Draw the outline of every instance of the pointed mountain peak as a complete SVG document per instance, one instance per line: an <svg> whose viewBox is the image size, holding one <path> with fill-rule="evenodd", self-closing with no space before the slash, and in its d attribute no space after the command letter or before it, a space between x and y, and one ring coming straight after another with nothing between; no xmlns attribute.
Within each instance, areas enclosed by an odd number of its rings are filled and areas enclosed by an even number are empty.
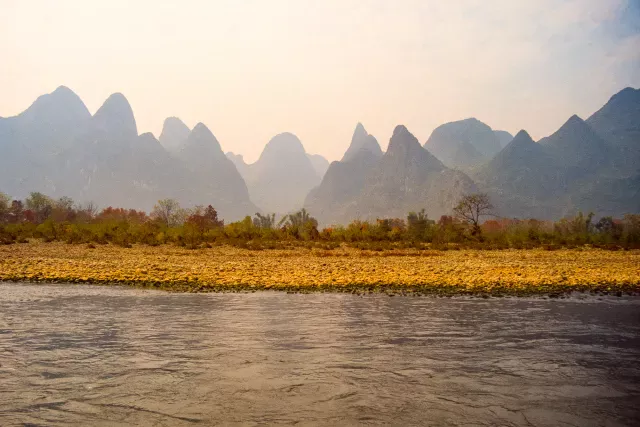
<svg viewBox="0 0 640 427"><path fill-rule="evenodd" d="M207 148L213 148L217 152L223 153L219 142L207 126L200 122L192 129L184 145L184 148L194 147Z"/></svg>
<svg viewBox="0 0 640 427"><path fill-rule="evenodd" d="M503 151L507 151L512 150L518 148L525 148L533 146L538 146L528 133L527 131L523 129L518 132L511 141L505 148Z"/></svg>
<svg viewBox="0 0 640 427"><path fill-rule="evenodd" d="M206 125L201 122L198 122L194 127L192 131L193 132L207 132L213 135L212 133Z"/></svg>
<svg viewBox="0 0 640 427"><path fill-rule="evenodd" d="M608 151L606 144L588 124L576 115L573 115L555 132L551 135L540 140L539 144L550 150L556 158L563 161L564 165L580 166L586 169L598 168L604 160L608 157Z"/></svg>
<svg viewBox="0 0 640 427"><path fill-rule="evenodd" d="M522 129L514 136L514 140L530 142L534 142L533 140L526 130Z"/></svg>
<svg viewBox="0 0 640 427"><path fill-rule="evenodd" d="M177 151L179 149L189 136L190 130L178 117L169 117L165 119L159 141L168 151Z"/></svg>
<svg viewBox="0 0 640 427"><path fill-rule="evenodd" d="M568 137L577 138L583 137L587 134L593 134L593 131L585 121L578 116L574 114L553 134L549 137L545 137L538 142L543 143L547 143L551 139L557 139L551 137L561 137L559 138Z"/></svg>
<svg viewBox="0 0 640 427"><path fill-rule="evenodd" d="M575 114L569 118L565 124L565 125L582 124L584 123L584 120L577 115Z"/></svg>
<svg viewBox="0 0 640 427"><path fill-rule="evenodd" d="M217 141L215 137L208 127L204 124L202 122L198 122L195 126L190 132L189 139L194 138L206 140L215 140Z"/></svg>
<svg viewBox="0 0 640 427"><path fill-rule="evenodd" d="M402 149L411 149L422 148L422 147L416 137L408 131L405 125L399 125L394 128L393 134L390 140L387 152L390 153Z"/></svg>
<svg viewBox="0 0 640 427"><path fill-rule="evenodd" d="M441 170L445 168L442 162L427 150L423 148L416 137L403 125L400 125L395 128L392 136L389 142L388 148L382 159L396 159L406 166L406 162L410 159L414 159L425 168L431 170Z"/></svg>
<svg viewBox="0 0 640 427"><path fill-rule="evenodd" d="M378 157L382 157L382 151L376 139L373 135L368 134L362 123L359 122L356 126L352 138L351 143L344 155L341 161L348 161L352 159L362 150L368 151Z"/></svg>
<svg viewBox="0 0 640 427"><path fill-rule="evenodd" d="M578 132L583 133L591 130L586 122L578 116L574 114L551 136L558 135L570 135L575 134ZM545 143L549 138L549 137L545 137L538 142Z"/></svg>
<svg viewBox="0 0 640 427"><path fill-rule="evenodd" d="M137 127L132 108L122 93L113 93L107 99L94 115L93 119L99 128L106 132L125 137L132 137L137 136Z"/></svg>

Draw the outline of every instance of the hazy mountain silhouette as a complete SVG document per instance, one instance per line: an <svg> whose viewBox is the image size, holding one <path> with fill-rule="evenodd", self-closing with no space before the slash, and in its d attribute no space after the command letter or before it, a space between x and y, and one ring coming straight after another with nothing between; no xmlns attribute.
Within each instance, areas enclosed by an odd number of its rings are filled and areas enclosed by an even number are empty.
<svg viewBox="0 0 640 427"><path fill-rule="evenodd" d="M24 112L17 116L0 120L0 176L1 190L15 197L24 198L31 191L41 191L53 197L69 196L80 202L92 200L104 208L109 205L150 210L158 199L172 197L187 205L212 203L226 218L235 219L255 212L257 208L250 202L245 184L233 165L224 155L215 138L210 139L202 125L192 137L192 143L177 157L170 155L152 134L148 133L139 136L132 108L124 96L118 93L111 95L92 117L78 96L66 87L60 87L50 94L41 96Z"/></svg>
<svg viewBox="0 0 640 427"><path fill-rule="evenodd" d="M474 176L481 187L489 192L493 201L501 215L519 217L548 217L542 214L547 208L541 205L548 199L556 197L557 193L566 185L563 171L556 162L552 155L547 152L543 146L535 142L525 130L521 130L504 149L485 165L478 169Z"/></svg>
<svg viewBox="0 0 640 427"><path fill-rule="evenodd" d="M329 163L327 159L322 156L318 154L307 154L307 156L311 162L318 177L321 179L324 175L329 167Z"/></svg>
<svg viewBox="0 0 640 427"><path fill-rule="evenodd" d="M379 217L404 217L407 212L425 208L427 213L433 218L449 213L462 195L476 191L476 187L472 180L464 173L447 168L443 163L421 146L417 139L401 124L395 128L387 150L368 177L361 195L346 212L352 217L374 218Z"/></svg>
<svg viewBox="0 0 640 427"><path fill-rule="evenodd" d="M539 142L565 171L569 180L575 180L587 175L592 174L610 166L611 158L611 149L596 133L588 124L576 115L573 115L560 129L548 137L542 138Z"/></svg>
<svg viewBox="0 0 640 427"><path fill-rule="evenodd" d="M165 119L159 141L166 150L172 153L177 153L182 147L189 135L190 130L178 117L170 117Z"/></svg>
<svg viewBox="0 0 640 427"><path fill-rule="evenodd" d="M582 210L617 216L640 212L640 90L627 88L614 96L586 121L572 115L556 132L535 143L524 130L512 138L506 131L495 131L475 118L449 123L436 128L424 148L404 126L396 127L385 154L376 140L359 123L342 160L329 164L320 156L307 154L299 139L289 132L275 136L265 147L258 161L248 166L240 155L224 152L212 132L201 122L191 130L175 117L166 119L159 142L150 132L139 136L133 110L123 94L112 94L92 117L80 98L63 85L50 94L43 95L16 117L0 118L0 190L20 199L38 190L54 197L69 196L80 202L93 200L103 207L110 205L149 210L158 199L172 197L186 206L212 203L226 220L235 220L258 211L286 213L304 206L323 223L344 223L357 218L404 217L407 212L424 208L433 219L449 212L461 195L481 190L489 192L500 216L555 218ZM475 182L464 173L447 166L468 170Z"/></svg>
<svg viewBox="0 0 640 427"><path fill-rule="evenodd" d="M617 93L599 110L586 120L587 124L597 132L612 148L613 164L618 175L622 177L630 177L640 174L640 90L628 87Z"/></svg>
<svg viewBox="0 0 640 427"><path fill-rule="evenodd" d="M342 160L332 162L324 175L321 184L309 192L305 200L304 206L323 223L345 222L346 218L346 211L349 204L354 202L363 190L366 179L378 162L382 154L380 147L375 139L367 133L362 124L358 123L353 135L351 143Z"/></svg>
<svg viewBox="0 0 640 427"><path fill-rule="evenodd" d="M403 126L397 126L390 141L388 149L381 158L377 158L370 150L360 150L356 156L346 161L332 163L321 185L310 193L305 205L316 214L323 223L342 222L352 218L371 219L386 217L404 217L407 212L425 208L428 214L434 217L449 213L461 195L476 190L475 186L471 179L462 172L451 170L421 146L415 137ZM316 210L323 206L327 207L318 214Z"/></svg>
<svg viewBox="0 0 640 427"><path fill-rule="evenodd" d="M498 213L505 216L549 218L556 218L582 211L592 211L601 214L621 215L625 213L636 212L639 204L633 197L638 194L637 185L639 173L623 175L616 162L620 162L620 148L613 143L608 143L586 122L574 115L550 136L543 138L537 143L532 141L527 133L522 131L499 153L491 161L474 171L474 177L482 188L489 192L496 204ZM629 128L618 121L617 127L608 127L609 134L622 135L627 138ZM631 156L636 155L640 145L636 144L635 155L630 144L625 147L625 153ZM621 116L626 116L628 112L619 111ZM617 122L609 119L608 123Z"/></svg>
<svg viewBox="0 0 640 427"><path fill-rule="evenodd" d="M253 214L257 209L254 204L250 202L248 190L245 182L231 160L226 157L218 141L209 129L203 123L198 123L190 133L177 155L191 172L197 183L197 190L190 201L193 205L203 197L216 203L216 209L227 217L239 217Z"/></svg>
<svg viewBox="0 0 640 427"><path fill-rule="evenodd" d="M301 142L294 134L286 132L275 136L266 144L258 160L250 165L246 163L242 155L231 152L226 153L227 158L232 162L243 177L248 186L251 199L257 205L266 212L282 214L294 211L303 207L305 197L311 189L319 183L324 174L323 170L328 164L327 160L319 155L311 155L306 152Z"/></svg>
<svg viewBox="0 0 640 427"><path fill-rule="evenodd" d="M239 169L244 169L244 175L252 201L266 212L285 213L300 209L308 192L319 183L320 179L300 140L294 135L290 133L282 133L272 138L266 145L258 160L254 163L244 167L242 162Z"/></svg>
<svg viewBox="0 0 640 427"><path fill-rule="evenodd" d="M92 200L104 207L108 205L150 209L159 198L177 197L179 193L176 183L186 180L183 168L174 161L152 134L138 135L136 123L132 108L123 94L115 93L107 99L90 120L84 132L78 136L70 148L58 156L59 173L53 176L53 181L59 183L55 192L44 192L54 196L66 195L80 201Z"/></svg>
<svg viewBox="0 0 640 427"><path fill-rule="evenodd" d="M0 120L0 182L4 191L17 195L22 195L35 188L51 191L56 189L56 184L52 181L51 175L58 172L57 155L70 147L79 135L85 131L91 116L85 105L79 97L67 87L61 85L54 92L38 97L32 105L19 115Z"/></svg>
<svg viewBox="0 0 640 427"><path fill-rule="evenodd" d="M501 147L503 148L513 139L513 135L506 131L502 130L494 130L494 132L496 136L497 137Z"/></svg>
<svg viewBox="0 0 640 427"><path fill-rule="evenodd" d="M382 151L375 137L367 133L364 127L361 123L358 123L356 127L349 147L343 156L342 161L344 162L352 159L360 150L367 150L376 157L382 157Z"/></svg>
<svg viewBox="0 0 640 427"><path fill-rule="evenodd" d="M474 118L467 119L443 124L434 130L424 146L428 150L450 168L465 169L484 162L492 158L502 148L499 137L489 126Z"/></svg>
<svg viewBox="0 0 640 427"><path fill-rule="evenodd" d="M232 152L228 152L224 155L236 166L236 168L246 182L246 176L248 172L249 165L244 161L243 155L239 154L236 154Z"/></svg>

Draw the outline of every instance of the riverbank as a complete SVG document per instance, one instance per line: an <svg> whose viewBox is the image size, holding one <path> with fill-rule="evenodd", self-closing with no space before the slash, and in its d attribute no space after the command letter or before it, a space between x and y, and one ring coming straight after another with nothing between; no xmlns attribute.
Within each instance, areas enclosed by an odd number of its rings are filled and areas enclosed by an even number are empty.
<svg viewBox="0 0 640 427"><path fill-rule="evenodd" d="M577 291L589 291L615 294L640 292L640 251L610 251L586 248L548 251L542 249L526 250L404 250L366 251L349 248L325 250L299 248L255 251L225 246L192 250L169 245L122 247L111 245L98 245L94 248L86 245L32 242L0 247L0 281L10 281L115 284L152 288L180 292L242 292L266 289L294 292L374 292L461 295L514 295L559 294Z"/></svg>

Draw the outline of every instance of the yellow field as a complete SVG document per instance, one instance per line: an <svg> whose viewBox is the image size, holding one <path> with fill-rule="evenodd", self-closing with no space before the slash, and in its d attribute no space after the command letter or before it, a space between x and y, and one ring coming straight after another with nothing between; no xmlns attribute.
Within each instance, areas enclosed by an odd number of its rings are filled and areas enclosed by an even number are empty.
<svg viewBox="0 0 640 427"><path fill-rule="evenodd" d="M84 245L69 245L62 243L31 243L0 246L0 281L32 281L135 285L179 291L229 291L264 289L276 289L292 291L311 291L324 290L353 292L376 291L457 294L472 293L509 294L554 293L575 290L595 290L609 292L640 292L640 251L608 251L593 249L548 251L542 250L514 250L492 251L460 250L436 251L399 250L375 252L344 248L329 250L304 249L251 251L224 246L207 249L189 250L172 246L123 248L110 245L89 248Z"/></svg>

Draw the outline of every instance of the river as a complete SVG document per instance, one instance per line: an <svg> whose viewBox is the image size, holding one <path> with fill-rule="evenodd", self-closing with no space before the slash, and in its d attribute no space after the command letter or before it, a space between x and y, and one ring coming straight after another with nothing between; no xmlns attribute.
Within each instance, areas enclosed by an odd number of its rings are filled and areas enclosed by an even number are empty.
<svg viewBox="0 0 640 427"><path fill-rule="evenodd" d="M11 425L151 425L155 426L194 425L422 425L597 426L640 425L640 299L633 297L579 297L556 299L391 297L383 295L253 293L245 294L177 294L113 287L0 283L0 426Z"/></svg>

